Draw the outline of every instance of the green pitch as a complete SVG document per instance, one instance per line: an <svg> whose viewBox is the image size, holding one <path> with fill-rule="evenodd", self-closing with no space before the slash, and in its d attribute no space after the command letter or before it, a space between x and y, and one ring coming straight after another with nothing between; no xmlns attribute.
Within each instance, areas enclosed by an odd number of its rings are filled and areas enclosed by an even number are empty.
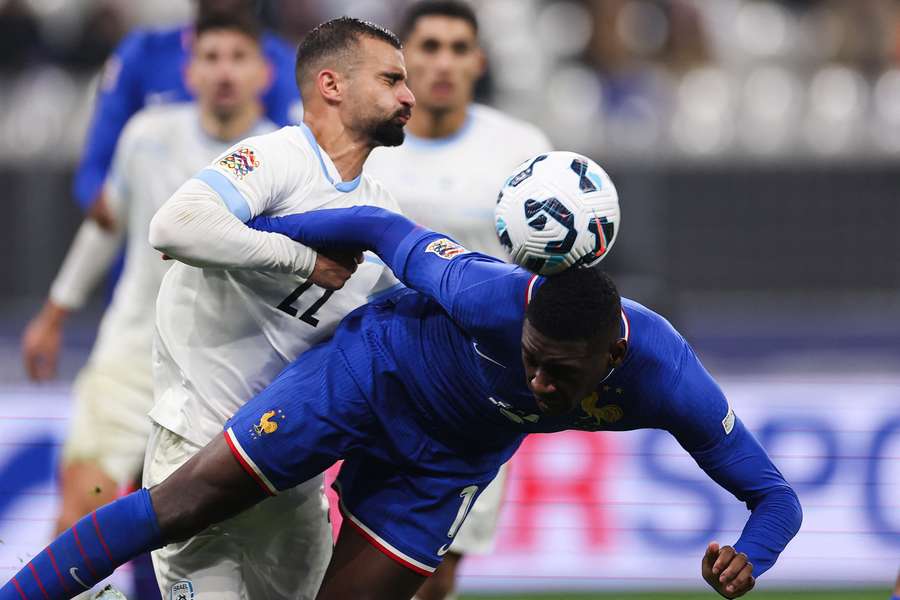
<svg viewBox="0 0 900 600"><path fill-rule="evenodd" d="M479 595L462 594L459 600L715 600L721 597L710 590L709 592L645 592L633 593L629 592L585 593L527 594ZM822 590L807 590L801 591L793 590L755 591L743 597L749 600L889 600L891 593L889 589L870 588L870 589Z"/></svg>

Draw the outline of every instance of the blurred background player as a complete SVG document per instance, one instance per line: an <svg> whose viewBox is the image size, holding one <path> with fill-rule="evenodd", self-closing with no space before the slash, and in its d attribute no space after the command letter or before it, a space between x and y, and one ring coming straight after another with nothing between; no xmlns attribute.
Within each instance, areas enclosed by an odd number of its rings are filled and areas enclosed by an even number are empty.
<svg viewBox="0 0 900 600"><path fill-rule="evenodd" d="M497 238L493 214L498 191L507 175L521 162L537 154L551 150L551 143L538 128L474 101L476 83L485 71L486 59L478 40L478 22L472 7L458 0L424 0L409 7L401 22L409 84L417 100L402 147L375 149L367 165L369 172L387 186L406 215L429 228L445 232L468 248L503 259L507 257ZM507 471L504 466L495 480L480 496L454 540L449 552L435 574L427 579L417 596L423 600L436 600L452 597L458 564L465 553L488 553L492 547Z"/></svg>
<svg viewBox="0 0 900 600"><path fill-rule="evenodd" d="M64 323L68 315L81 307L127 238L127 256L124 271L103 319L92 354L76 381L74 416L62 456L62 507L56 524L59 532L71 526L77 519L114 498L122 488L135 482L140 474L151 423L147 415L152 405L151 353L157 292L168 265L148 243L149 222L161 204L184 182L237 139L276 128L264 116L259 98L268 83L268 70L260 49L260 26L250 13L202 15L195 27L190 58L185 75L185 84L197 101L143 109L125 127L104 190L116 228L105 231L92 219L84 220L41 311L30 323L22 340L25 367L33 381L54 377Z"/></svg>
<svg viewBox="0 0 900 600"><path fill-rule="evenodd" d="M396 209L396 203L386 189L362 171L372 147L401 144L414 99L407 86L400 41L394 34L374 24L346 17L326 22L309 32L297 50L297 80L304 98L304 120L300 125L243 140L180 187L150 222L150 241L157 249L180 261L170 269L160 288L154 349L154 427L148 446L143 475L147 488L163 481L209 442L221 436L224 422L302 352L330 336L341 318L376 294L398 284L380 261L357 265L354 254L332 260L281 235L252 230L245 223L252 217L367 204ZM240 598L314 598L330 558L332 541L321 477L315 477L184 542L171 544L153 552L154 567L163 596L186 593L197 600L236 600ZM283 415L275 408L256 425L260 434L277 430Z"/></svg>
<svg viewBox="0 0 900 600"><path fill-rule="evenodd" d="M160 30L136 29L123 39L104 67L94 113L74 181L74 194L80 206L105 229L112 228L111 216L102 195L102 185L121 131L130 117L146 105L190 100L194 94L184 82L183 71L189 59L194 31L191 24ZM270 69L270 75L262 98L267 118L279 126L297 122L302 111L300 100L294 80L294 52L290 45L273 33L263 32L260 42ZM256 0L196 0L197 16L203 19L206 15L244 13L253 17Z"/></svg>

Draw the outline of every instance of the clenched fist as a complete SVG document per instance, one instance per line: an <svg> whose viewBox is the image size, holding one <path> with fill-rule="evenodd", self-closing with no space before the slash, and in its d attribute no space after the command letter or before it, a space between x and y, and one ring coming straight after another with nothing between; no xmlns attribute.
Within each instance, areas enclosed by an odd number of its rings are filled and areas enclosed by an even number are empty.
<svg viewBox="0 0 900 600"><path fill-rule="evenodd" d="M752 574L753 566L749 561L746 554L737 552L730 546L720 547L717 542L710 542L701 563L701 570L703 578L722 596L730 599L742 596L751 590L755 584L755 579Z"/></svg>

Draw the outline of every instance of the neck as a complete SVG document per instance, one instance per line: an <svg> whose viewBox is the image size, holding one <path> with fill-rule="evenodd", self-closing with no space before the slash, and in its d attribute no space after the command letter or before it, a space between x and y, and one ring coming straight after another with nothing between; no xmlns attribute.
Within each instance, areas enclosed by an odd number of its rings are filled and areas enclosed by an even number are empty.
<svg viewBox="0 0 900 600"><path fill-rule="evenodd" d="M412 115L407 125L408 131L417 137L434 139L448 137L458 132L464 126L468 113L468 102L457 108L446 110L431 110L419 107L412 111Z"/></svg>
<svg viewBox="0 0 900 600"><path fill-rule="evenodd" d="M208 110L200 110L200 122L202 130L211 137L223 141L231 141L243 136L254 126L261 117L262 113L261 104L254 102L245 108L228 115L220 115Z"/></svg>
<svg viewBox="0 0 900 600"><path fill-rule="evenodd" d="M304 122L311 130L318 144L329 156L340 174L342 181L351 181L360 175L364 164L373 148L372 140L361 137L349 129L337 118L326 118L311 111L304 114Z"/></svg>

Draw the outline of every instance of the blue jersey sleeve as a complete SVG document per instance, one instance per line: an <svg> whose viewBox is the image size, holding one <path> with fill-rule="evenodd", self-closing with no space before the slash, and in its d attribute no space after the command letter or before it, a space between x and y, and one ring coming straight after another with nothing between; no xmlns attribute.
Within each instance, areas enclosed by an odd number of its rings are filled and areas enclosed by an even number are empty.
<svg viewBox="0 0 900 600"><path fill-rule="evenodd" d="M405 285L429 296L442 305L454 321L469 334L478 337L490 336L492 332L505 331L505 325L520 328L528 293L537 285L540 278L519 267L505 263L495 258L469 251L442 234L423 228L401 215L378 207L360 206L344 209L327 209L280 217L256 217L247 224L256 229L282 234L316 249L373 250Z"/></svg>
<svg viewBox="0 0 900 600"><path fill-rule="evenodd" d="M279 127L298 123L300 116L300 96L296 82L295 67L295 51L293 47L280 37L272 33L265 32L262 39L264 52L272 70L271 77L273 81L262 97L264 103L267 117Z"/></svg>
<svg viewBox="0 0 900 600"><path fill-rule="evenodd" d="M139 30L127 36L108 60L102 75L94 112L88 132L84 149L75 175L73 192L80 206L84 209L90 207L102 188L120 133L130 117L143 107L144 99L141 86L140 73L146 67L141 64L141 58L146 56L144 49L147 33Z"/></svg>
<svg viewBox="0 0 900 600"><path fill-rule="evenodd" d="M772 567L787 544L798 532L802 518L802 512L797 495L778 470L755 438L731 409L721 390L685 341L680 370L662 401L664 425L712 479L746 504L752 513L734 547L737 551L746 553L754 567L753 575L757 577Z"/></svg>

